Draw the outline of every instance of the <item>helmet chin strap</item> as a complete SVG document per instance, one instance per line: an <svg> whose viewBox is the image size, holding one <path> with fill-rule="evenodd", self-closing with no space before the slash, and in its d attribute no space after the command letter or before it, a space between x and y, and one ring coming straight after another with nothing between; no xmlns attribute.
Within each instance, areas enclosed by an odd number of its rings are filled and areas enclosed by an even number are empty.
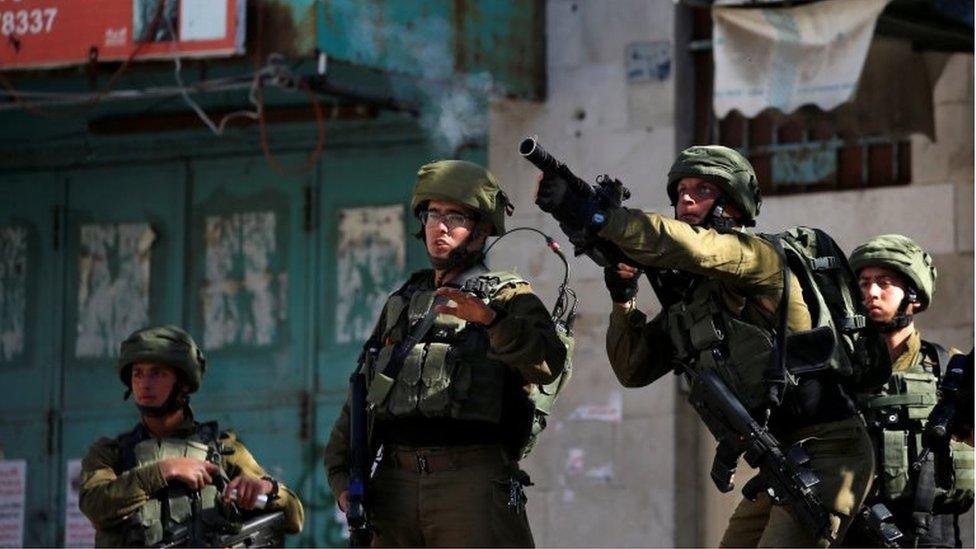
<svg viewBox="0 0 976 549"><path fill-rule="evenodd" d="M906 314L909 305L919 303L916 289L909 287L906 292L906 296L904 297L894 318L888 322L879 324L879 328L882 333L891 333L907 327L912 323L913 319L912 315Z"/></svg>
<svg viewBox="0 0 976 549"><path fill-rule="evenodd" d="M481 235L481 228L477 223L467 237L454 249L450 252L446 258L438 258L428 255L430 262L435 269L446 272L454 270L463 270L480 261L485 257L481 250L468 250L468 243L478 239Z"/></svg>
<svg viewBox="0 0 976 549"><path fill-rule="evenodd" d="M156 418L168 415L188 405L190 400L188 394L183 394L183 385L177 382L174 386L166 400L161 406L149 406L137 405L138 410L142 416ZM131 393L131 387L127 394Z"/></svg>

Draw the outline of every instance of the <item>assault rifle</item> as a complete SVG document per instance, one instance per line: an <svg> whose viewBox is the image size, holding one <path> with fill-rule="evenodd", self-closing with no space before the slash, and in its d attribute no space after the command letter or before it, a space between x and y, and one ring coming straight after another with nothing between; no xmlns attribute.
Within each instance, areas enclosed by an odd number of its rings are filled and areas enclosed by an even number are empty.
<svg viewBox="0 0 976 549"><path fill-rule="evenodd" d="M174 528L164 542L155 546L165 548L208 546L225 548L240 547L256 548L265 547L284 547L284 536L282 530L284 522L284 514L281 510L275 512L261 515L242 524L239 531L220 535L197 537L193 530L193 524L184 524Z"/></svg>
<svg viewBox="0 0 976 549"><path fill-rule="evenodd" d="M346 516L350 536L349 547L370 547L372 538L372 532L369 525L365 503L367 486L374 456L368 438L366 397L367 393L365 368L368 357L376 351L377 340L371 338L365 344L357 362L358 366L350 377L350 462L349 483Z"/></svg>
<svg viewBox="0 0 976 549"><path fill-rule="evenodd" d="M587 199L595 199L598 209L603 211L621 206L623 201L630 198L631 193L620 181L604 174L597 178L597 185L593 187L574 174L567 166L550 155L538 142L535 137L527 137L519 144L519 154L545 174L557 176L566 181L574 193ZM599 238L585 230L575 230L560 224L561 228L574 246L575 256L586 255L602 267L623 263L633 264L616 246Z"/></svg>
<svg viewBox="0 0 976 549"><path fill-rule="evenodd" d="M912 465L913 470L917 472L921 470L930 453L935 453L935 472L938 486L951 486L954 472L949 454L950 434L964 439L973 429L973 351L966 355L956 355L944 366L945 370L938 385L938 401L929 414L922 439L923 448Z"/></svg>
<svg viewBox="0 0 976 549"><path fill-rule="evenodd" d="M742 489L743 496L753 501L761 491L768 491L775 504L783 505L798 522L816 537L833 541L828 514L813 488L821 480L808 466L810 458L799 444L793 446L784 454L780 444L765 426L756 421L713 369L701 369L694 381L689 399L710 431L719 442L711 473L711 477L720 491L729 492L734 486L732 479L738 457L744 454L746 462L759 472Z"/></svg>

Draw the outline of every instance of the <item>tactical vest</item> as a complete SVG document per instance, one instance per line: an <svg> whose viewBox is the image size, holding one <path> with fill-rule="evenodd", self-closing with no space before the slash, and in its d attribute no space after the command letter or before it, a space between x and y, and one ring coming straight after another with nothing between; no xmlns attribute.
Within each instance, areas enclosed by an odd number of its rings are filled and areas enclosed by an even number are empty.
<svg viewBox="0 0 976 549"><path fill-rule="evenodd" d="M681 300L672 304L666 311L667 332L673 348L675 359L684 367L697 371L713 368L750 412L755 412L767 406L767 393L763 375L770 364L770 357L775 344L771 330L744 321L733 316L725 307L719 283L708 279L698 278Z"/></svg>
<svg viewBox="0 0 976 549"><path fill-rule="evenodd" d="M945 352L933 344L923 341L919 359L909 369L893 373L887 384L877 394L858 395L858 402L864 416L878 453L878 476L875 484L877 497L887 503L915 497L916 476L911 470L911 466L916 460L922 447L922 435L926 420L938 399L937 391L939 378L944 362L938 355ZM936 510L945 513L953 512L954 508L967 509L973 500L973 450L962 444L952 443L950 447L954 479L953 486L936 486Z"/></svg>
<svg viewBox="0 0 976 549"><path fill-rule="evenodd" d="M149 500L127 520L125 531L125 545L130 546L152 546L168 539L168 534L191 519L196 505L201 515L203 524L217 527L227 522L221 512L220 494L214 484L208 484L198 492L199 497L182 482L173 482L161 490L151 495ZM156 438L149 435L141 424L133 431L120 437L123 452L124 470L155 463L165 459L177 457L188 457L205 461L210 456L219 456L217 443L218 433L216 422L197 424L196 431L188 438Z"/></svg>
<svg viewBox="0 0 976 549"><path fill-rule="evenodd" d="M409 284L389 298L384 309L385 325L381 327L383 345L375 356L367 359L365 365L370 387L367 398L376 419L415 417L447 418L500 423L507 365L487 357L491 345L487 331L483 326L469 323L451 315L439 314L420 342L411 348L391 386L381 390L381 384L372 382L387 366L397 345L406 338L411 327L424 317L435 297L434 289L413 290ZM463 287L478 286L488 304L501 289L526 283L517 274L506 272L482 273Z"/></svg>

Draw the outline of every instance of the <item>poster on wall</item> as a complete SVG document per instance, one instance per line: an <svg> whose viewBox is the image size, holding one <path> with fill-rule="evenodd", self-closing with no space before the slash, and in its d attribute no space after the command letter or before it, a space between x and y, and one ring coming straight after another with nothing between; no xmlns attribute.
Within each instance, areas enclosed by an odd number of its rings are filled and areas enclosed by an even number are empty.
<svg viewBox="0 0 976 549"><path fill-rule="evenodd" d="M24 538L24 525L27 464L25 460L0 460L0 547L22 547Z"/></svg>
<svg viewBox="0 0 976 549"><path fill-rule="evenodd" d="M244 53L245 0L0 0L0 70L66 66L102 61L124 61L130 59L152 59L180 57L218 57Z"/></svg>
<svg viewBox="0 0 976 549"><path fill-rule="evenodd" d="M368 207L342 209L339 213L337 263L337 299L335 311L336 343L360 342L368 338L391 289L402 279L406 255L404 209L402 205L385 205Z"/></svg>
<svg viewBox="0 0 976 549"><path fill-rule="evenodd" d="M95 531L88 519L82 514L79 508L79 492L82 467L80 458L67 461L66 468L66 483L65 492L66 496L64 542L64 547L94 547L95 541Z"/></svg>

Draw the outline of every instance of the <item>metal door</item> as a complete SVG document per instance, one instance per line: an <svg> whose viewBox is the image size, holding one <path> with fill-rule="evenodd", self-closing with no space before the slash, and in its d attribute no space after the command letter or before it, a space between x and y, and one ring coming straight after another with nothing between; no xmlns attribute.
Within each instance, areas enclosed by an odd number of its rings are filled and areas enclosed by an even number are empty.
<svg viewBox="0 0 976 549"><path fill-rule="evenodd" d="M114 436L132 427L139 419L132 401L122 401L124 390L116 370L118 347L122 339L134 330L153 324L182 324L183 262L185 243L185 165L174 162L79 170L67 174L66 213L64 260L65 291L63 296L64 338L62 396L63 449L53 491L62 501L64 494L65 472L69 462L84 457L89 445L100 436ZM58 501L59 517L64 517L64 502Z"/></svg>
<svg viewBox="0 0 976 549"><path fill-rule="evenodd" d="M61 287L59 208L64 190L61 179L53 175L36 173L8 174L0 178L0 192L5 198L0 201L0 385L5 389L0 404L0 460L26 460L26 472L24 528L22 539L4 539L13 545L48 546L55 543L59 515L55 511L51 490L55 465L57 423L53 400L59 381L60 320L58 298Z"/></svg>
<svg viewBox="0 0 976 549"><path fill-rule="evenodd" d="M216 419L224 429L233 429L262 466L309 501L302 488L309 468L307 449L311 434L307 358L311 285L309 271L311 230L306 203L311 200L315 172L297 178L278 175L260 155L191 161L189 248L186 264L190 278L185 299L189 311L187 322L208 357L204 387L194 406L200 419ZM285 165L300 164L305 156L281 158ZM301 544L301 540L291 537L288 542Z"/></svg>

